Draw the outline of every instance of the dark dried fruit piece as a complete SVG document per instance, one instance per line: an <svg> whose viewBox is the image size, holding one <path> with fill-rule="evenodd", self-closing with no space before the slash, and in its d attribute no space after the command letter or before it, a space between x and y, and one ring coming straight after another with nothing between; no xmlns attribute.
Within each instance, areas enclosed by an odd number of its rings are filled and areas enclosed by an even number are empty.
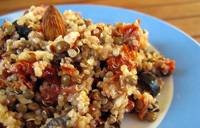
<svg viewBox="0 0 200 128"><path fill-rule="evenodd" d="M139 77L139 81L143 83L144 84L146 88L144 89L150 91L150 93L151 93L153 97L155 97L159 94L160 90L160 85L156 77L156 76L149 72L145 72L141 73Z"/></svg>
<svg viewBox="0 0 200 128"><path fill-rule="evenodd" d="M28 35L31 30L30 31L27 27L23 26L17 24L17 21L14 21L13 24L14 25L16 30L20 37L24 37L27 41L28 39Z"/></svg>
<svg viewBox="0 0 200 128"><path fill-rule="evenodd" d="M46 128L59 127L63 127L68 128L67 125L67 120L70 118L66 117L57 117L59 118L55 118L50 121L47 125Z"/></svg>

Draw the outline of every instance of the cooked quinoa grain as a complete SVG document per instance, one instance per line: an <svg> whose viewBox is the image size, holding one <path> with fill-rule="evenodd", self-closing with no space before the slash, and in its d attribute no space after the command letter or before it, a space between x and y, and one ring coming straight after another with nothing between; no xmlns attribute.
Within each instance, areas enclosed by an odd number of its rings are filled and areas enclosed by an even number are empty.
<svg viewBox="0 0 200 128"><path fill-rule="evenodd" d="M89 19L85 19L81 17L80 13L69 10L63 13L60 18L55 16L60 14L52 4L48 9L44 6L33 6L28 10L17 20L12 22L5 20L0 29L0 127L17 128L39 127L50 128L57 127L92 128L96 127L115 128L120 126L125 113L133 112L138 114L138 117L142 120L154 121L159 110L159 105L156 98L163 86L162 76L170 75L175 68L175 61L167 59L162 55L155 52L150 52L146 49L149 47L148 38L148 32L140 28L140 18L131 24L117 23L113 26L102 23L95 24ZM55 11L55 15L48 13L49 9ZM62 24L53 24L53 21L62 22ZM49 15L55 19L44 19ZM50 24L56 26L56 28L47 25ZM58 32L53 30L59 28ZM48 21L48 24L44 23ZM48 29L50 33L45 29Z"/></svg>

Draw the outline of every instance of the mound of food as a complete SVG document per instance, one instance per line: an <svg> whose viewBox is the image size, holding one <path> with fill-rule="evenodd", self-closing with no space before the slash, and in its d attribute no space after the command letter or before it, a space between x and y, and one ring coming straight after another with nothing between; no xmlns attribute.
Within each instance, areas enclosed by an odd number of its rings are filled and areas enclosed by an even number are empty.
<svg viewBox="0 0 200 128"><path fill-rule="evenodd" d="M61 14L54 6L50 5L47 9L45 6L32 7L23 13L25 14L17 20L9 23L6 19L0 29L0 127L16 128L27 127L45 127L49 128L56 127L92 128L99 127L112 128L114 127L119 128L125 113L136 112L141 120L155 121L156 117L156 113L159 112L159 105L156 98L163 86L162 76L170 75L175 68L175 62L165 58L163 55L147 50L149 46L148 39L148 32L140 28L140 19L131 24L119 23L115 23L113 27L109 24L100 23L94 24L89 18L88 20L81 17L80 13L74 12L70 10Z"/></svg>

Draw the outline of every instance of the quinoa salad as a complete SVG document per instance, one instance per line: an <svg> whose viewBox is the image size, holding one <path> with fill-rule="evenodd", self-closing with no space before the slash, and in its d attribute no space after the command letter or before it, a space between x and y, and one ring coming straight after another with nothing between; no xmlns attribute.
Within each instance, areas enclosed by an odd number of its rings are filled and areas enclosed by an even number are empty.
<svg viewBox="0 0 200 128"><path fill-rule="evenodd" d="M164 88L164 83L161 77L171 75L175 68L175 61L171 60L156 52L147 50L150 45L148 41L148 31L140 28L140 19L128 24L116 22L113 26L109 24L100 23L94 24L91 19L84 19L79 12L74 12L67 9L62 15L55 6L51 5L48 7L42 6L31 6L25 13L13 22L5 20L0 29L0 127L3 128L80 128L120 128L125 113L137 114L139 119L152 122L156 120L156 116L159 111L159 104L156 98L160 94L160 90Z"/></svg>

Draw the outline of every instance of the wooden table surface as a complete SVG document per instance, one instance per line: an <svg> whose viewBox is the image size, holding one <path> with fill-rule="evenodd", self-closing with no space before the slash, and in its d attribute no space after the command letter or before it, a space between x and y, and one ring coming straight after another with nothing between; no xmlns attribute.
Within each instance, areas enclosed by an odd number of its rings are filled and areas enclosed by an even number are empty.
<svg viewBox="0 0 200 128"><path fill-rule="evenodd" d="M0 0L0 15L4 15L5 14L23 9L29 8L32 5L38 5L45 4L43 5L55 4L53 5L62 4L90 4L103 5L114 6L129 9L134 10L148 14L163 20L175 26L183 31L189 35L193 38L200 44L200 0Z"/></svg>

